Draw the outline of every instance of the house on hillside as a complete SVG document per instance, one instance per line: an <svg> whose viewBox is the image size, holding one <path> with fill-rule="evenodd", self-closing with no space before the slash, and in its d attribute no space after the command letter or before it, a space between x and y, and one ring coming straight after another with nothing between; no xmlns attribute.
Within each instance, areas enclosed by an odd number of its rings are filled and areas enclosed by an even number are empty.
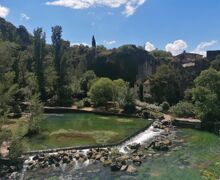
<svg viewBox="0 0 220 180"><path fill-rule="evenodd" d="M174 66L175 67L179 67L181 66L183 68L192 68L196 67L196 62L202 60L203 58L203 56L199 54L191 53L187 53L185 50L184 52L174 57L174 59L172 63Z"/></svg>
<svg viewBox="0 0 220 180"><path fill-rule="evenodd" d="M220 50L216 50L214 51L207 51L207 58L210 62L211 61L215 60L218 55L220 55Z"/></svg>
<svg viewBox="0 0 220 180"><path fill-rule="evenodd" d="M174 56L167 62L160 61L157 59L152 58L151 60L154 62L153 67L150 60L146 65L142 65L137 76L137 80L135 84L134 85L134 89L138 99L142 101L151 101L152 97L151 98L150 88L151 90L150 83L150 77L156 72L156 68L162 64L169 64L174 67L174 68L179 70L182 75L183 79L182 78L183 83L182 88L184 89L189 86L189 83L191 83L197 74L198 74L203 70L209 67L209 62L201 55L193 53L187 53L185 50L184 52L176 56Z"/></svg>

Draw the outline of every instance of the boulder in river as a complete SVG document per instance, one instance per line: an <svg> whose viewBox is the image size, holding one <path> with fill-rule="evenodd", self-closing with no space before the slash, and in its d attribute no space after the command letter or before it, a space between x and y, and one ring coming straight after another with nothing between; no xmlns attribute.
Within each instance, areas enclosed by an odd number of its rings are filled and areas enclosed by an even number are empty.
<svg viewBox="0 0 220 180"><path fill-rule="evenodd" d="M112 163L111 166L111 171L115 171L113 172L118 171L121 169L122 165L118 163Z"/></svg>
<svg viewBox="0 0 220 180"><path fill-rule="evenodd" d="M126 171L130 173L134 173L138 171L137 170L134 166L130 165L128 166Z"/></svg>

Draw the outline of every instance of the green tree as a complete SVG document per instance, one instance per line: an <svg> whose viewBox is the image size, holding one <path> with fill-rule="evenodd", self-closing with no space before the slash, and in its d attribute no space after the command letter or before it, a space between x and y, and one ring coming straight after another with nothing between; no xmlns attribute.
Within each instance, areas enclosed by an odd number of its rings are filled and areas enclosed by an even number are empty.
<svg viewBox="0 0 220 180"><path fill-rule="evenodd" d="M185 101L181 101L179 102L175 105L170 108L169 112L170 112L174 115L178 117L194 117L195 115L195 108L193 104L189 102Z"/></svg>
<svg viewBox="0 0 220 180"><path fill-rule="evenodd" d="M62 27L60 26L54 26L56 27L52 27L52 43L54 55L54 62L56 71L58 75L59 76L60 76L61 64L61 59L62 55L61 53L62 37Z"/></svg>
<svg viewBox="0 0 220 180"><path fill-rule="evenodd" d="M0 126L4 124L7 120L9 113L12 109L11 104L14 100L14 96L18 89L18 88L17 84L14 83L15 79L15 74L12 67L13 67L14 61L16 57L15 56L15 50L17 46L13 43L5 42L0 42Z"/></svg>
<svg viewBox="0 0 220 180"><path fill-rule="evenodd" d="M220 121L220 72L215 70L216 69L209 68L211 69L205 70L194 80L195 87L191 90L192 96L192 100L195 105L196 109L197 116L202 120L204 127L209 127L213 129L214 129L216 124Z"/></svg>
<svg viewBox="0 0 220 180"><path fill-rule="evenodd" d="M14 138L11 143L9 152L9 156L10 160L14 162L18 161L22 154L23 154L24 148L24 147L21 141L19 140L21 139L18 139Z"/></svg>
<svg viewBox="0 0 220 180"><path fill-rule="evenodd" d="M86 95L89 89L90 83L92 80L96 79L96 73L95 75L94 71L88 70L90 71L86 71L82 76L80 80L80 86L81 92L82 90L85 94Z"/></svg>
<svg viewBox="0 0 220 180"><path fill-rule="evenodd" d="M214 59L211 63L211 67L217 70L218 71L220 71L220 55L218 55L215 60Z"/></svg>
<svg viewBox="0 0 220 180"><path fill-rule="evenodd" d="M129 88L129 86L127 83L127 87L125 93L124 100L122 104L122 106L124 110L124 112L131 114L135 112L136 108L135 101L135 94L133 89Z"/></svg>
<svg viewBox="0 0 220 180"><path fill-rule="evenodd" d="M91 100L94 104L96 106L101 106L106 105L108 101L112 101L113 99L113 85L112 81L108 78L101 78L92 84L92 85L89 92L89 97L90 95Z"/></svg>
<svg viewBox="0 0 220 180"><path fill-rule="evenodd" d="M60 104L59 102L61 98L62 91L63 85L63 79L61 77L61 67L62 49L62 27L60 26L54 26L56 27L52 27L52 43L54 59L54 62L56 73L58 77L57 79L58 81L55 86L55 89L58 97L57 98L58 103Z"/></svg>
<svg viewBox="0 0 220 180"><path fill-rule="evenodd" d="M151 93L153 97L153 98L156 102L161 103L164 101L166 101L170 104L174 104L178 102L180 99L180 88L179 75L177 71L172 67L168 65L160 65L162 66L158 67L156 72L152 79L150 84L151 88Z"/></svg>
<svg viewBox="0 0 220 180"><path fill-rule="evenodd" d="M26 99L28 103L28 108L29 116L27 125L27 136L31 136L39 133L41 129L40 128L40 123L43 118L43 105L40 100L39 95L38 85L37 81L37 77L33 74L30 73L29 76L28 81L28 85L26 88Z"/></svg>
<svg viewBox="0 0 220 180"><path fill-rule="evenodd" d="M95 50L96 46L96 41L94 36L93 34L92 41L92 48L94 48Z"/></svg>
<svg viewBox="0 0 220 180"><path fill-rule="evenodd" d="M43 33L42 28L36 28L38 29L34 30L34 55L35 69L35 73L37 77L38 86L39 88L40 96L42 100L45 100L46 96L45 87L44 70L44 66L43 64L45 57L45 46L46 42L45 37L45 33Z"/></svg>
<svg viewBox="0 0 220 180"><path fill-rule="evenodd" d="M113 83L114 88L113 95L113 101L117 102L121 108L124 104L125 98L128 86L126 82L124 80L120 79L116 80L114 80Z"/></svg>
<svg viewBox="0 0 220 180"><path fill-rule="evenodd" d="M32 135L37 134L39 133L41 129L40 128L40 122L42 121L43 117L43 106L39 99L39 96L35 94L36 95L32 95L29 101L30 105L29 103L29 108L30 116L28 122L28 135Z"/></svg>

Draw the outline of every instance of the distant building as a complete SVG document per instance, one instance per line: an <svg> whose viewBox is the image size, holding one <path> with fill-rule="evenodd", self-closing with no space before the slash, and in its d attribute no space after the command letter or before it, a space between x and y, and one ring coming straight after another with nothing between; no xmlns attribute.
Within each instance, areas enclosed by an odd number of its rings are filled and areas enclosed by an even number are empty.
<svg viewBox="0 0 220 180"><path fill-rule="evenodd" d="M215 60L218 55L220 55L220 50L217 50L213 51L207 51L207 59L210 61Z"/></svg>
<svg viewBox="0 0 220 180"><path fill-rule="evenodd" d="M176 56L175 55L174 61L177 61L183 64L198 61L196 60L200 60L203 59L203 55L192 53L187 53L185 50L184 52Z"/></svg>
<svg viewBox="0 0 220 180"><path fill-rule="evenodd" d="M174 67L179 69L180 68L189 69L193 69L197 67L200 63L198 63L202 60L204 60L204 57L202 55L193 53L187 53L185 50L184 52L174 57L174 59L171 63Z"/></svg>

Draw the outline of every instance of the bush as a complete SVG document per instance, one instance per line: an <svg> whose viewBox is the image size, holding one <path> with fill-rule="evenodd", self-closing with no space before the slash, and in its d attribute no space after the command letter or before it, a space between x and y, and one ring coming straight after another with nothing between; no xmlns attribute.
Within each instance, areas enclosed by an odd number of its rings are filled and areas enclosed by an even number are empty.
<svg viewBox="0 0 220 180"><path fill-rule="evenodd" d="M106 105L108 101L112 101L113 97L113 85L112 81L108 78L101 78L99 79L93 83L90 89L89 94L90 97L92 102L93 102L95 106L101 106Z"/></svg>
<svg viewBox="0 0 220 180"><path fill-rule="evenodd" d="M124 107L124 112L130 114L134 113L136 109L135 104L126 104Z"/></svg>
<svg viewBox="0 0 220 180"><path fill-rule="evenodd" d="M83 106L86 107L91 107L91 100L88 98L84 98L83 101Z"/></svg>
<svg viewBox="0 0 220 180"><path fill-rule="evenodd" d="M167 112L169 110L170 106L168 102L166 101L165 101L160 105L163 111L163 112Z"/></svg>
<svg viewBox="0 0 220 180"><path fill-rule="evenodd" d="M195 108L193 104L191 103L182 101L182 102L177 103L176 105L171 107L170 110L170 112L176 116L181 117L194 117L195 115Z"/></svg>
<svg viewBox="0 0 220 180"><path fill-rule="evenodd" d="M17 161L20 156L21 158L21 156L23 153L24 148L23 145L19 139L13 139L10 146L9 155L10 160Z"/></svg>
<svg viewBox="0 0 220 180"><path fill-rule="evenodd" d="M84 107L84 103L83 100L81 100L75 103L78 109L79 108L83 108Z"/></svg>
<svg viewBox="0 0 220 180"><path fill-rule="evenodd" d="M128 84L125 92L124 99L122 105L125 113L131 114L135 112L136 110L135 99L135 95L133 89L129 88Z"/></svg>
<svg viewBox="0 0 220 180"><path fill-rule="evenodd" d="M12 134L11 130L3 128L1 129L0 130L0 145L1 145L3 141L7 141L11 139L12 135Z"/></svg>

